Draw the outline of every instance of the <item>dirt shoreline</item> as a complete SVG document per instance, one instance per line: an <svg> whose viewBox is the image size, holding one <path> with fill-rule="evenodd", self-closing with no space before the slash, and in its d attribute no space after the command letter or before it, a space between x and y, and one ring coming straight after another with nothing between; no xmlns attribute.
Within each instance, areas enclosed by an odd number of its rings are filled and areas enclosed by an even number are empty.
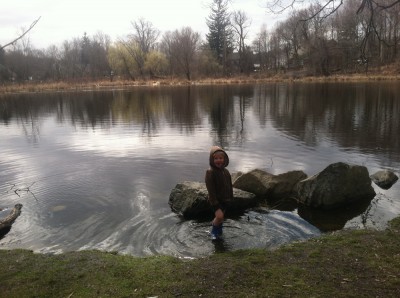
<svg viewBox="0 0 400 298"><path fill-rule="evenodd" d="M279 83L279 82L286 83L310 83L349 82L361 82L384 81L400 81L400 73L395 73L391 72L390 74L383 72L377 73L375 72L368 74L334 75L325 77L305 76L298 76L292 73L280 74L281 75L267 76L258 75L223 78L210 78L194 80L190 81L182 79L170 79L166 78L139 80L134 81L117 79L110 81L109 79L92 81L91 80L71 82L35 82L13 83L8 83L0 85L0 93L4 94L15 93L43 92L56 91L77 91L90 90L113 89L127 89L142 86L154 87L165 86L178 86L201 85L221 85L244 84Z"/></svg>

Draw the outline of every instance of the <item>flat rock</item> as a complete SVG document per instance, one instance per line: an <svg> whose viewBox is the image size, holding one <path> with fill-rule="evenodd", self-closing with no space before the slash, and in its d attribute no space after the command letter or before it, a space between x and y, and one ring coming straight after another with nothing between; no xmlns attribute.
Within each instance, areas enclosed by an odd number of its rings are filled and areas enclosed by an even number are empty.
<svg viewBox="0 0 400 298"><path fill-rule="evenodd" d="M302 171L291 171L277 175L274 175L259 169L256 169L249 172L236 175L233 180L233 186L240 189L256 194L258 197L262 197L269 201L275 201L285 199L291 197L295 197L297 194L297 184L302 180L306 179L307 175Z"/></svg>

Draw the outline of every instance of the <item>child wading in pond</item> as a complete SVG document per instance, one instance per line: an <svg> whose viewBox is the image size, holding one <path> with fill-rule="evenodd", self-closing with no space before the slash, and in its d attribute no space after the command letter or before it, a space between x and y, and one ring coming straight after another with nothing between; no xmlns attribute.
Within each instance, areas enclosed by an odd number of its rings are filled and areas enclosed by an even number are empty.
<svg viewBox="0 0 400 298"><path fill-rule="evenodd" d="M208 192L208 199L213 209L215 216L212 222L211 239L215 240L219 239L222 234L223 222L226 209L226 202L233 199L233 190L230 172L226 168L229 163L229 157L223 149L217 146L211 148L209 160L210 167L207 171L205 177L205 181Z"/></svg>

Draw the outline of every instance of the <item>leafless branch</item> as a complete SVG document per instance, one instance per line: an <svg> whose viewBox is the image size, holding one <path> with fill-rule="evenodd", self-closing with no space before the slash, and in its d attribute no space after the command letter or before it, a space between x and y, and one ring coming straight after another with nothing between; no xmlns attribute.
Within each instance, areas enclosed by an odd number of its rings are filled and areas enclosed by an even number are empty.
<svg viewBox="0 0 400 298"><path fill-rule="evenodd" d="M377 6L378 7L382 9L387 9L392 7L398 4L400 4L400 0L396 0L398 1L393 1L392 3L385 5L380 4L375 1L373 1Z"/></svg>
<svg viewBox="0 0 400 298"><path fill-rule="evenodd" d="M267 9L271 12L275 14L280 14L290 8L294 8L294 4L297 2L304 2L301 0L302 1L296 0L292 0L285 4L286 1L282 0L272 0L274 1L269 1L269 3L267 5Z"/></svg>
<svg viewBox="0 0 400 298"><path fill-rule="evenodd" d="M1 50L13 44L22 38L37 24L41 17L40 17L34 21L26 31L25 31L18 37L12 41L3 46L0 47L0 51Z"/></svg>
<svg viewBox="0 0 400 298"><path fill-rule="evenodd" d="M329 0L317 10L314 14L307 18L301 21L307 22L308 21L315 18L316 17L327 9L329 5L332 5L332 7L320 18L323 19L327 18L336 12L339 8L339 7L343 5L343 0L341 0L339 4L335 4L336 0Z"/></svg>
<svg viewBox="0 0 400 298"><path fill-rule="evenodd" d="M36 183L34 182L28 186L24 188L14 188L17 186L14 184L9 184L11 185L10 189L5 193L9 193L7 192L12 191L19 197L21 197L19 193L22 192L30 193L35 199L36 201L37 199L35 195L31 190L30 188Z"/></svg>
<svg viewBox="0 0 400 298"><path fill-rule="evenodd" d="M400 0L394 1L392 3L385 5L381 4L374 0L363 0L358 9L357 10L357 14L363 13L366 10L369 14L368 22L366 26L365 35L361 43L361 58L367 62L367 58L365 54L367 46L367 42L370 35L373 32L380 42L381 42L387 46L393 46L388 44L385 39L381 38L380 33L379 33L375 24L375 15L378 11L382 11L390 8L398 4L400 4Z"/></svg>

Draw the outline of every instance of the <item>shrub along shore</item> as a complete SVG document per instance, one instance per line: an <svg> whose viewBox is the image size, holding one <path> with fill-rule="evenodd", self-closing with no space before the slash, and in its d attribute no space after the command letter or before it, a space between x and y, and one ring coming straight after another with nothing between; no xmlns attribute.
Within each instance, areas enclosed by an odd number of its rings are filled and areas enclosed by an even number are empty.
<svg viewBox="0 0 400 298"><path fill-rule="evenodd" d="M156 79L126 80L116 78L112 81L106 78L102 80L88 80L82 79L78 81L66 82L40 82L6 83L0 84L0 93L15 93L61 91L99 90L116 89L126 89L138 86L169 86L202 85L244 84L250 84L282 82L350 82L375 81L400 81L400 66L398 66L399 70L381 71L372 71L367 74L360 73L356 74L344 74L318 77L310 76L301 76L293 72L274 75L269 75L255 74L248 76L239 76L224 78L208 78L189 81L182 79L160 78Z"/></svg>
<svg viewBox="0 0 400 298"><path fill-rule="evenodd" d="M343 230L305 241L286 245L275 250L252 249L221 253L217 253L205 258L187 260L166 256L136 257L107 252L91 251L70 252L56 255L46 254L38 254L25 250L0 250L0 297L218 297L400 297L400 216L390 222L388 227L385 231L367 230Z"/></svg>

